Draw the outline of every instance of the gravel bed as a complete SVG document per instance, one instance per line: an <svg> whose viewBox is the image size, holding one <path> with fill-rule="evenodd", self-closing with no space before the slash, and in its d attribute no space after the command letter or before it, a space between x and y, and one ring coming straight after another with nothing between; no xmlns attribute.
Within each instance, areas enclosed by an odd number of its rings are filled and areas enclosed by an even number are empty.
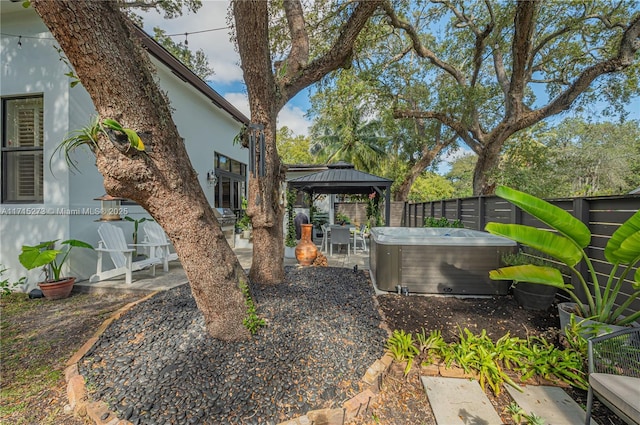
<svg viewBox="0 0 640 425"><path fill-rule="evenodd" d="M336 408L359 391L358 384L368 367L383 355L387 334L380 326L382 321L373 299L373 289L366 272L340 268L308 267L302 269L287 267L285 283L272 286L253 285L253 290L258 312L269 323L251 341L236 343L223 343L207 336L204 329L204 322L187 285L164 292L137 306L113 323L79 364L80 372L86 379L91 399L106 401L120 418L139 424L273 424L302 415L311 409Z"/></svg>

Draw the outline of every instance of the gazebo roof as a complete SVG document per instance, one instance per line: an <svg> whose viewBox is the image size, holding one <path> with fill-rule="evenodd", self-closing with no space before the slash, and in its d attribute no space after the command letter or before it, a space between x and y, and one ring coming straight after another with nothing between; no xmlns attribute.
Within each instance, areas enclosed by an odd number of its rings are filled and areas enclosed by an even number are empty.
<svg viewBox="0 0 640 425"><path fill-rule="evenodd" d="M360 171L354 169L353 165L343 162L339 162L335 164L328 165L328 169L288 180L287 184L291 187L305 192L317 194L368 194L376 191L380 193L389 190L394 180L392 180Z"/></svg>

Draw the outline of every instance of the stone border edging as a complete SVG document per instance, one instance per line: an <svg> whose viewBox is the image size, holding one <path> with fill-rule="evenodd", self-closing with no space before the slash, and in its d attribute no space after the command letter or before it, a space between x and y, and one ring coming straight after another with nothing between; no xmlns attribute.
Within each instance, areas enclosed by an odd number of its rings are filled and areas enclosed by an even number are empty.
<svg viewBox="0 0 640 425"><path fill-rule="evenodd" d="M110 411L108 405L102 401L92 401L88 399L84 377L79 372L78 367L78 363L82 358L95 344L111 323L118 319L125 313L138 304L149 299L161 291L155 291L140 299L125 305L119 309L103 322L91 338L67 361L65 371L65 378L67 385L67 395L69 402L69 407L74 413L83 418L88 417L94 421L96 425L130 425L131 422L119 419L115 413Z"/></svg>
<svg viewBox="0 0 640 425"><path fill-rule="evenodd" d="M136 301L130 303L122 307L105 320L92 337L66 362L65 377L70 410L75 414L83 418L89 417L96 425L133 425L129 421L118 418L115 412L110 411L108 405L102 401L92 401L88 398L85 379L79 372L78 363L95 344L111 323L118 319L136 305L156 295L162 291L156 291ZM361 380L365 389L344 403L342 408L311 410L305 415L283 422L277 425L343 425L345 421L351 420L367 411L372 401L376 399L380 389L381 379L382 374L389 368L393 360L391 354L387 353L380 359L375 361L367 370ZM377 301L374 296L378 310L380 311Z"/></svg>

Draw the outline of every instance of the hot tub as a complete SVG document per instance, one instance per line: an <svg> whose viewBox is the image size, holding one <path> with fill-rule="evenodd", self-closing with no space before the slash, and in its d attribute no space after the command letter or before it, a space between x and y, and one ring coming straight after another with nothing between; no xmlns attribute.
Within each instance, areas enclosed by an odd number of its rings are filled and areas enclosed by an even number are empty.
<svg viewBox="0 0 640 425"><path fill-rule="evenodd" d="M379 290L395 292L397 285L408 287L409 292L431 294L498 295L506 294L511 284L507 281L491 281L488 276L489 271L501 266L500 259L504 253L516 251L516 243L509 239L474 230L455 228L419 228L397 227L379 227L371 229L370 256L370 273Z"/></svg>

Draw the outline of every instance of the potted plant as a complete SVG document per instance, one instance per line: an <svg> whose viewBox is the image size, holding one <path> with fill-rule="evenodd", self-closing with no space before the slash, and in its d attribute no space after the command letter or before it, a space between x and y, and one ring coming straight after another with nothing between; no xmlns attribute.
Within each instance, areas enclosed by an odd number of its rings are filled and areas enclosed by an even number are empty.
<svg viewBox="0 0 640 425"><path fill-rule="evenodd" d="M294 205L296 195L294 191L288 190L287 193L287 231L285 239L285 258L295 258L295 248L297 244L296 237L295 228Z"/></svg>
<svg viewBox="0 0 640 425"><path fill-rule="evenodd" d="M62 241L60 244L66 246L59 249L54 248L58 240L43 242L35 246L24 245L19 256L19 261L28 271L38 267L43 267L45 274L45 281L37 283L46 298L53 299L65 298L69 296L76 278L74 277L61 277L62 268L72 248L77 247L93 249L91 245L85 242L73 239Z"/></svg>
<svg viewBox="0 0 640 425"><path fill-rule="evenodd" d="M640 270L635 271L627 296L617 308L614 303L622 293L623 283L630 273L640 262L640 210L633 215L616 230L605 246L604 257L613 266L608 276L597 274L585 250L591 240L591 233L586 225L564 210L536 197L507 187L501 186L496 189L496 195L507 200L554 229L557 233L517 224L488 223L486 227L487 232L508 238L537 250L567 266L577 277L583 290L586 302L582 303L576 294L572 285L565 283L561 271L554 267L533 265L524 265L501 268L490 272L490 278L496 280L514 280L554 286L568 294L574 302L574 313L580 317L608 325L628 326L640 318L640 310L624 317L623 313L640 295ZM586 279L576 268L580 262L584 262L588 271ZM560 311L565 306L559 306Z"/></svg>
<svg viewBox="0 0 640 425"><path fill-rule="evenodd" d="M350 224L350 218L346 215L342 213L338 212L337 211L335 218L336 223L340 224L341 225Z"/></svg>
<svg viewBox="0 0 640 425"><path fill-rule="evenodd" d="M133 218L129 216L124 216L124 220L134 223L134 230L132 236L134 250L135 250L133 255L134 261L140 257L137 250L138 243L139 225L146 221L155 221L152 219L144 217L139 219Z"/></svg>
<svg viewBox="0 0 640 425"><path fill-rule="evenodd" d="M547 285L541 285L524 281L518 281L514 280L512 288L514 297L518 304L524 308L530 310L546 310L553 304L558 287ZM501 259L502 263L506 266L516 266L530 264L541 266L552 266L552 264L538 257L527 254L523 250L516 253L508 253L503 255Z"/></svg>
<svg viewBox="0 0 640 425"><path fill-rule="evenodd" d="M251 235L251 222L249 216L245 213L248 206L247 198L243 198L241 203L242 213L242 217L237 221L236 226L240 229L242 233L242 237L245 239L250 239Z"/></svg>

